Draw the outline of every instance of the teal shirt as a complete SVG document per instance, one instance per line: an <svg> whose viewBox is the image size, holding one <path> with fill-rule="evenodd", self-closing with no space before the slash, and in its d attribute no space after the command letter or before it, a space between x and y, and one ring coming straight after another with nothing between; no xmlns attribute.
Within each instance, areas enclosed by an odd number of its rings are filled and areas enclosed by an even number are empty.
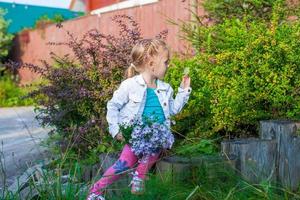
<svg viewBox="0 0 300 200"><path fill-rule="evenodd" d="M161 106L158 98L154 90L156 90L153 88L147 88L146 94L147 93L145 105L143 112L143 117L146 117L146 119L153 119L158 121L156 122L163 123L165 120L165 118L163 110Z"/></svg>

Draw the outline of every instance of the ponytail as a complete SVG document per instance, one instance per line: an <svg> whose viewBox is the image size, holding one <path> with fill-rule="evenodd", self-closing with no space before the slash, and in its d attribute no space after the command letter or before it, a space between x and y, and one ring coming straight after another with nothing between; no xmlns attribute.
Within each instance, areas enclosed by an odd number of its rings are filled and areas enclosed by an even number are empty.
<svg viewBox="0 0 300 200"><path fill-rule="evenodd" d="M134 64L131 63L127 70L126 71L126 78L130 78L134 76L136 74L136 70Z"/></svg>

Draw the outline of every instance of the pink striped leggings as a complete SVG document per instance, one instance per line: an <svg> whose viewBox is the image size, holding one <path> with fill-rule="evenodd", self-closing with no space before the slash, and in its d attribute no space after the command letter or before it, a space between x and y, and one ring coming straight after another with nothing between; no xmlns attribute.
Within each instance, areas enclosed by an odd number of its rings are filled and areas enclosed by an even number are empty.
<svg viewBox="0 0 300 200"><path fill-rule="evenodd" d="M119 174L131 168L137 163L138 159L136 155L132 152L130 146L126 144L123 149L121 154L119 158L111 167L106 170L101 179L96 182L90 189L90 193L101 194L104 192L100 190L102 190L112 183L119 179L123 174ZM160 152L159 152L153 156L150 156L147 160L147 162L139 162L137 168L136 167L137 176L142 179L145 179L145 176L149 170L157 160L159 158Z"/></svg>

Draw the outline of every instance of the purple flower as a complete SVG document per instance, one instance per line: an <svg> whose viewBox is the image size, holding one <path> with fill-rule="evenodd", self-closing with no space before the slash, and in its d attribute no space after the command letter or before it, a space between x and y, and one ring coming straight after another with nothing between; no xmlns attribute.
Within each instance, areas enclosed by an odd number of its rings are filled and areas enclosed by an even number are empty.
<svg viewBox="0 0 300 200"><path fill-rule="evenodd" d="M133 128L131 134L131 138L129 139L129 143L131 146L132 151L138 156L142 158L146 156L147 157L156 153L161 149L170 149L172 146L174 142L174 137L168 127L168 122L163 122L165 123L161 124L157 122L150 121L144 122L140 119L137 119L128 123L128 126L133 126Z"/></svg>

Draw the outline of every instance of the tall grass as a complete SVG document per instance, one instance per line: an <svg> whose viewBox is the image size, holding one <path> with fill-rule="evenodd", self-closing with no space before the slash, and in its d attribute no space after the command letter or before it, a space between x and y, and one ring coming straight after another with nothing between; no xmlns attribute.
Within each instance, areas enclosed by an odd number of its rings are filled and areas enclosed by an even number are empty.
<svg viewBox="0 0 300 200"><path fill-rule="evenodd" d="M185 200L253 200L261 199L264 200L293 200L300 199L300 191L294 192L273 183L266 181L256 184L251 184L246 181L235 171L227 167L222 163L207 163L200 166L195 166L189 171L184 172L190 178L181 180L180 176L173 176L170 171L165 173L150 171L149 178L146 182L146 190L144 195L136 196L131 194L130 189L127 184L119 184L118 188L109 186L106 190L106 200L113 200ZM19 185L18 191L10 191L5 187L0 199L7 200L31 199L50 200L81 200L85 199L89 188L98 179L101 174L99 169L96 177L89 181L84 181L84 171L85 167L79 158L74 156L71 151L72 144L69 144L66 151L58 153L56 159L40 169L28 183L26 190L21 190L23 185ZM1 166L3 166L3 160L1 159Z"/></svg>
<svg viewBox="0 0 300 200"><path fill-rule="evenodd" d="M258 184L251 184L241 178L238 173L228 168L222 168L223 164L219 165L217 164L213 166L209 165L200 167L194 170L193 174L190 179L182 181L172 178L170 173L164 174L161 177L159 173L155 175L151 175L149 181L146 182L146 193L141 196L135 196L131 195L129 189L123 189L122 196L116 196L110 199L118 200L116 199L129 200L146 200L150 199L163 200L237 200L249 200L253 199L272 200L281 200L300 199L300 194L281 187L270 182L262 182Z"/></svg>

